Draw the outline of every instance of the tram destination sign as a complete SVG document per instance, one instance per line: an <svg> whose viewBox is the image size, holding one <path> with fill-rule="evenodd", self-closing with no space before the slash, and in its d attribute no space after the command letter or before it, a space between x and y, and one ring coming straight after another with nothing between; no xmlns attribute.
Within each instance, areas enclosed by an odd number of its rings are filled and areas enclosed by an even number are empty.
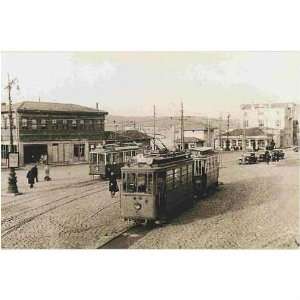
<svg viewBox="0 0 300 300"><path fill-rule="evenodd" d="M19 166L19 153L17 152L9 152L8 157L8 167L18 168Z"/></svg>

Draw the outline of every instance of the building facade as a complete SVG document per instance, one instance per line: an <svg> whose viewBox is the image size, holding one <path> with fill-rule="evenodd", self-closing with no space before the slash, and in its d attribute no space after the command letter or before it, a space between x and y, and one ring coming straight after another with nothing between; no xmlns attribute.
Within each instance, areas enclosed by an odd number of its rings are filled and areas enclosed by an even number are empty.
<svg viewBox="0 0 300 300"><path fill-rule="evenodd" d="M244 148L253 149L253 148L258 149L264 149L271 144L273 139L273 135L267 132L260 128L246 128L245 130L241 129L235 129L228 132L224 133L220 136L216 138L214 142L215 148L219 148L226 149L226 143L228 138L229 144L229 149L233 150L244 150Z"/></svg>
<svg viewBox="0 0 300 300"><path fill-rule="evenodd" d="M271 134L274 136L274 140L276 147L290 147L297 142L294 137L298 135L294 132L295 130L295 121L297 121L296 109L296 105L293 103L271 103L269 104L249 104L241 105L242 116L243 120L243 124L245 128L260 128L264 130L267 134Z"/></svg>
<svg viewBox="0 0 300 300"><path fill-rule="evenodd" d="M71 104L44 102L24 101L13 105L13 135L14 147L19 153L20 165L36 162L42 157L46 157L49 164L65 164L88 161L88 154L90 149L103 142L104 136L104 123L107 112L83 106ZM9 141L9 129L8 106L2 103L1 116L2 120L1 141L1 164L6 166Z"/></svg>

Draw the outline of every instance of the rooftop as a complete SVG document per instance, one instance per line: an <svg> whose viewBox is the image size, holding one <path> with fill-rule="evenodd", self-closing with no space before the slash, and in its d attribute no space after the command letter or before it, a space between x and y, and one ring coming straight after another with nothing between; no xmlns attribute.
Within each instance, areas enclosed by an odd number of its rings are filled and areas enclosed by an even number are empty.
<svg viewBox="0 0 300 300"><path fill-rule="evenodd" d="M75 104L65 103L52 102L48 102L40 101L42 102L34 101L24 101L13 104L13 109L18 109L16 110L21 112L28 111L37 111L58 112L74 112L98 113L102 113L107 114L107 112L88 107ZM8 105L6 105L4 109L3 105L1 110L6 111L8 110Z"/></svg>
<svg viewBox="0 0 300 300"><path fill-rule="evenodd" d="M252 128L246 128L245 131L245 135L248 136L273 136L270 134L266 133L263 129L256 127ZM230 130L228 135L231 136L243 136L244 134L244 129L235 129L231 131ZM224 133L223 136L227 136L227 133Z"/></svg>

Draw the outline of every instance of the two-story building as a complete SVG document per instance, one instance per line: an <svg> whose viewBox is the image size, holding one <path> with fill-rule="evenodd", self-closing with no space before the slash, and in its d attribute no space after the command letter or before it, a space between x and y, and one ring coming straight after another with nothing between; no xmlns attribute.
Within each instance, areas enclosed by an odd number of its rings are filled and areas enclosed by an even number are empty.
<svg viewBox="0 0 300 300"><path fill-rule="evenodd" d="M245 128L260 128L264 130L267 134L271 134L274 136L274 140L276 147L289 147L298 142L294 138L298 135L293 131L297 130L295 125L298 123L294 122L297 120L296 111L296 105L293 103L261 103L259 104L249 104L241 105L242 115L243 120Z"/></svg>
<svg viewBox="0 0 300 300"><path fill-rule="evenodd" d="M107 112L79 105L53 102L42 102L24 101L19 103L14 104L12 109L13 121L13 135L14 147L19 153L20 165L31 163L38 161L42 156L47 158L49 164L62 164L88 161L88 154L90 149L98 144L103 142L104 136L104 123ZM2 127L1 134L1 161L2 165L7 164L7 154L9 150L9 131L8 106L2 103L1 108Z"/></svg>

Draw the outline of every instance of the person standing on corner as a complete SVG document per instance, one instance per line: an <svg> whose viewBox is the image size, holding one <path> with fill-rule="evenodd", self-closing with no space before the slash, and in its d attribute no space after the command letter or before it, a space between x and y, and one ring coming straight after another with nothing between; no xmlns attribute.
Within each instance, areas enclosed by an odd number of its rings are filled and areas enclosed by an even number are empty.
<svg viewBox="0 0 300 300"><path fill-rule="evenodd" d="M115 195L115 193L119 191L118 185L117 182L116 176L114 172L112 172L110 173L109 182L109 190L111 193L111 195L112 199Z"/></svg>
<svg viewBox="0 0 300 300"><path fill-rule="evenodd" d="M32 170L29 170L27 173L27 177L26 175L28 182L28 183L30 186L30 188L33 188L34 184L34 177L32 173Z"/></svg>

